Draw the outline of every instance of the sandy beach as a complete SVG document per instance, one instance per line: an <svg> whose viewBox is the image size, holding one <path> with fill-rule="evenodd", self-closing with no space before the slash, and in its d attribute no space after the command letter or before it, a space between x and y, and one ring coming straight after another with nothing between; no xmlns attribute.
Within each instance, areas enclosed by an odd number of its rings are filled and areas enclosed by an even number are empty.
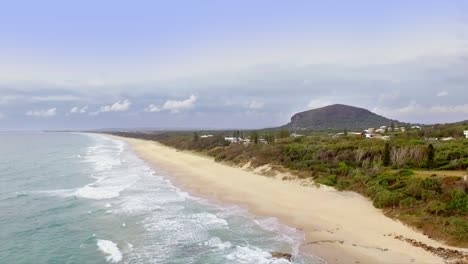
<svg viewBox="0 0 468 264"><path fill-rule="evenodd" d="M189 152L179 151L156 142L118 137L130 145L138 155L150 164L168 172L173 182L181 188L197 195L243 206L255 215L277 217L283 224L303 230L306 237L301 250L320 257L330 263L444 263L443 259L419 247L413 246L407 242L398 240L394 236L398 235L421 242L430 246L451 248L435 241L399 222L386 217L379 209L374 208L368 199L352 192L340 192L328 187L303 186L296 181L283 181L279 179L284 175L273 177L262 176L255 172L246 168L238 168L218 163L211 158Z"/></svg>

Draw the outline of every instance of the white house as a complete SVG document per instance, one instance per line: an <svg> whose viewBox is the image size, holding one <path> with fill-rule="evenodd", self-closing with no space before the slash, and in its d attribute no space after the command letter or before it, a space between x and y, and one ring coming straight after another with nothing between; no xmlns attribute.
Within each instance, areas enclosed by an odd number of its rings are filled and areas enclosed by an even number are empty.
<svg viewBox="0 0 468 264"><path fill-rule="evenodd" d="M411 129L416 129L421 130L421 127L419 126L412 126Z"/></svg>
<svg viewBox="0 0 468 264"><path fill-rule="evenodd" d="M201 135L200 138L206 138L213 137L213 135L208 134L206 135Z"/></svg>
<svg viewBox="0 0 468 264"><path fill-rule="evenodd" d="M450 141L454 139L453 137L445 137L440 139L443 141Z"/></svg>
<svg viewBox="0 0 468 264"><path fill-rule="evenodd" d="M465 130L464 133L465 137L468 138L468 130Z"/></svg>
<svg viewBox="0 0 468 264"><path fill-rule="evenodd" d="M301 134L293 133L289 136L294 137L301 137L304 135Z"/></svg>
<svg viewBox="0 0 468 264"><path fill-rule="evenodd" d="M224 139L229 142L232 143L239 142L239 138L231 137L225 137Z"/></svg>

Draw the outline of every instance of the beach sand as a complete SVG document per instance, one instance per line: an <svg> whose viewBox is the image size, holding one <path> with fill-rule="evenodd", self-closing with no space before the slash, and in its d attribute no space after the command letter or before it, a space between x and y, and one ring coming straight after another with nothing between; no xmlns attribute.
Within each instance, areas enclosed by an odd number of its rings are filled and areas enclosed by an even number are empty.
<svg viewBox="0 0 468 264"><path fill-rule="evenodd" d="M307 238L300 250L320 257L330 263L444 263L443 259L409 243L395 239L393 235L399 235L419 241L431 246L451 248L433 240L403 224L387 217L366 198L353 192L339 192L329 187L303 186L296 181L283 181L276 177L261 176L251 170L234 167L215 162L212 158L190 152L179 151L156 142L143 140L117 137L129 143L138 155L152 165L164 170L170 175L172 181L182 189L203 197L244 206L252 213L259 216L270 216L278 218L284 224L302 230Z"/></svg>

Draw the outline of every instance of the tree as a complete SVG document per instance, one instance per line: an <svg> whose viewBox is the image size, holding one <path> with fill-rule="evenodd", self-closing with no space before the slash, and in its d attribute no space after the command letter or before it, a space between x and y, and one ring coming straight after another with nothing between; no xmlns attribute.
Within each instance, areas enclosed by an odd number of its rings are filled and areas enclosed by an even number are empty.
<svg viewBox="0 0 468 264"><path fill-rule="evenodd" d="M199 138L199 136L197 132L194 132L193 135L193 140L194 142L198 142Z"/></svg>
<svg viewBox="0 0 468 264"><path fill-rule="evenodd" d="M257 131L252 131L250 135L250 140L256 144L258 144L259 139L259 135Z"/></svg>
<svg viewBox="0 0 468 264"><path fill-rule="evenodd" d="M386 142L385 145L383 156L383 166L388 167L390 164L390 146L388 142Z"/></svg>
<svg viewBox="0 0 468 264"><path fill-rule="evenodd" d="M432 168L434 164L434 160L435 150L432 144L429 144L428 147L427 164L428 168Z"/></svg>
<svg viewBox="0 0 468 264"><path fill-rule="evenodd" d="M266 135L265 133L265 140L266 140L268 144L270 144L274 143L275 139L274 134L270 132L269 131Z"/></svg>
<svg viewBox="0 0 468 264"><path fill-rule="evenodd" d="M344 130L344 136L348 136L348 130L346 127Z"/></svg>
<svg viewBox="0 0 468 264"><path fill-rule="evenodd" d="M390 127L392 132L394 132L395 128L395 125L393 121L392 120Z"/></svg>
<svg viewBox="0 0 468 264"><path fill-rule="evenodd" d="M288 138L290 136L289 131L290 130L285 129L281 129L279 133L279 138L283 139L284 138Z"/></svg>

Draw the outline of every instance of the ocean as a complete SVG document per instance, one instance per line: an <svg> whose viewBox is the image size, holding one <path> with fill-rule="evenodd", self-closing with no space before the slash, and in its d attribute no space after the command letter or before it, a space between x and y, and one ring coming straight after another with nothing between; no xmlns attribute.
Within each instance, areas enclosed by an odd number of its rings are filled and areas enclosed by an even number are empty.
<svg viewBox="0 0 468 264"><path fill-rule="evenodd" d="M233 205L227 205L194 196L182 191L172 184L164 171L151 167L133 153L126 143L97 134L61 133L1 133L0 141L0 263L174 263L186 264L191 263L209 264L213 263L270 263L274 264L291 263L283 259L272 259L270 252L286 252L294 254L292 263L324 263L317 258L303 255L297 250L304 239L304 234L297 230L280 224L275 218L255 217L243 208Z"/></svg>

